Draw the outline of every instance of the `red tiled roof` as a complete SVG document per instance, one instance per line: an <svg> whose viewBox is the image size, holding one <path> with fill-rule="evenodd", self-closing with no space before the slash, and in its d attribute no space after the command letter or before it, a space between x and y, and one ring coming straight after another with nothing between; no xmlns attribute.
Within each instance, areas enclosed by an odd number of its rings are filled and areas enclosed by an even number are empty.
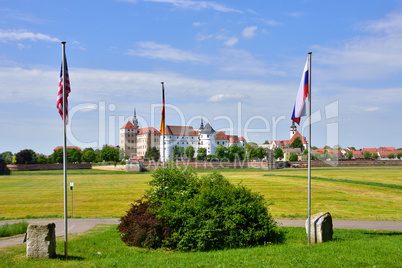
<svg viewBox="0 0 402 268"><path fill-rule="evenodd" d="M139 129L138 134L141 135L139 134L144 134L148 133L149 130L152 134L158 134L160 135L161 133L153 127L149 127L147 128L143 128Z"/></svg>
<svg viewBox="0 0 402 268"><path fill-rule="evenodd" d="M139 129L133 125L129 120L126 124L121 127L121 129Z"/></svg>
<svg viewBox="0 0 402 268"><path fill-rule="evenodd" d="M391 151L395 150L395 147L380 147L379 146L378 151Z"/></svg>
<svg viewBox="0 0 402 268"><path fill-rule="evenodd" d="M238 136L234 135L227 135L229 140L229 143L235 144L239 143L239 139Z"/></svg>
<svg viewBox="0 0 402 268"><path fill-rule="evenodd" d="M215 139L218 140L227 140L228 138L228 136L223 132L225 131L218 131L215 135Z"/></svg>
<svg viewBox="0 0 402 268"><path fill-rule="evenodd" d="M244 137L240 137L239 140L242 141L246 141Z"/></svg>
<svg viewBox="0 0 402 268"><path fill-rule="evenodd" d="M166 131L165 135L184 136L194 136L198 135L194 130L192 126L172 126L166 125Z"/></svg>
<svg viewBox="0 0 402 268"><path fill-rule="evenodd" d="M363 148L362 151L365 152L366 151L371 152L375 152L378 150L375 148Z"/></svg>

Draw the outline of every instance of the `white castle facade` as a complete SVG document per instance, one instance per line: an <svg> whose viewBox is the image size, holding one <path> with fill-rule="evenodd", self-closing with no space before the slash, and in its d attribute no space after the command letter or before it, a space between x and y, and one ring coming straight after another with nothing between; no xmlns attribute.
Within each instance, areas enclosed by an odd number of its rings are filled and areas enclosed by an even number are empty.
<svg viewBox="0 0 402 268"><path fill-rule="evenodd" d="M161 135L160 139L161 161L165 160L166 161L172 158L174 147L179 146L185 149L191 146L195 149L195 153L194 157L196 157L199 148L206 148L206 155L214 155L217 147L221 145L228 147L233 144L240 146L245 147L246 141L243 137L239 137L235 135L227 135L222 131L215 131L208 122L204 127L203 123L202 121L199 130L194 130L192 126L174 126L166 125L165 130L165 136ZM164 147L165 153L162 152Z"/></svg>
<svg viewBox="0 0 402 268"><path fill-rule="evenodd" d="M215 131L208 122L204 127L202 120L200 128L196 130L191 126L176 126L166 125L164 138L159 131L152 127L144 128L140 128L136 117L136 113L134 110L134 118L132 122L129 121L120 128L120 148L124 150L124 154L132 159L139 160L143 159L148 148L156 147L160 152L161 161L171 159L173 155L174 146L179 146L184 148L184 150L190 146L194 148L195 153L194 157L197 157L197 152L199 148L206 148L206 155L214 155L217 147L221 145L228 147L233 144L240 146L245 147L246 141L243 137L239 137L235 135L226 135L224 131ZM165 154L161 151L165 148Z"/></svg>

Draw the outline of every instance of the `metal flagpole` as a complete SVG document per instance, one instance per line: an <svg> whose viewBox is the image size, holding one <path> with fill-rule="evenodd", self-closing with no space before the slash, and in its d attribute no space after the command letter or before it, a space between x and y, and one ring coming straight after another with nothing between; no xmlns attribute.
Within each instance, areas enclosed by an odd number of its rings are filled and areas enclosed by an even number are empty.
<svg viewBox="0 0 402 268"><path fill-rule="evenodd" d="M312 52L308 52L308 92L309 112L309 129L308 148L308 244L310 244L311 226L311 56Z"/></svg>
<svg viewBox="0 0 402 268"><path fill-rule="evenodd" d="M62 76L63 82L63 129L64 133L63 140L63 163L64 185L64 248L65 258L66 260L68 255L67 253L68 238L68 234L67 211L67 159L66 136L66 113L67 115L66 108L67 110L66 103L66 67L65 46L66 42L64 41L60 43L62 43L62 66L63 78Z"/></svg>
<svg viewBox="0 0 402 268"><path fill-rule="evenodd" d="M162 101L163 105L162 107L163 125L162 133L163 141L163 159L163 167L165 167L165 106L164 89L164 82L161 82L162 88Z"/></svg>

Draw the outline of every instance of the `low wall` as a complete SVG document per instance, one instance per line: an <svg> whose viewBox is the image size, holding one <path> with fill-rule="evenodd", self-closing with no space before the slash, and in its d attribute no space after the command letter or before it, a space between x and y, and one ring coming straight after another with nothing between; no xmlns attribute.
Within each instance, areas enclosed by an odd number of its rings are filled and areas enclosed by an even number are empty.
<svg viewBox="0 0 402 268"><path fill-rule="evenodd" d="M63 164L10 164L6 166L11 170L9 171L24 171L43 170L62 170L63 168ZM79 164L67 164L67 169L91 169L91 165L88 163L83 163Z"/></svg>
<svg viewBox="0 0 402 268"><path fill-rule="evenodd" d="M117 164L116 166L114 165L92 165L92 169L104 170L119 171L126 171L126 165Z"/></svg>
<svg viewBox="0 0 402 268"><path fill-rule="evenodd" d="M337 167L350 167L357 166L355 167L362 166L402 166L402 160L371 160L360 159L356 160L348 160L330 161L312 160L311 163L312 167L326 167L330 166ZM288 162L292 165L293 164L297 164L301 165L304 164L308 164L308 161L294 161L292 162Z"/></svg>

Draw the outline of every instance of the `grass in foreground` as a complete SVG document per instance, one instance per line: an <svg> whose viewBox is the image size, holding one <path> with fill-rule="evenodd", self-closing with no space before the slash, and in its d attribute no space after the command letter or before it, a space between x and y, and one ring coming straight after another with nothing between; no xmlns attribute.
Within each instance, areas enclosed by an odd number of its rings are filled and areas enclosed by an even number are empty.
<svg viewBox="0 0 402 268"><path fill-rule="evenodd" d="M7 237L25 233L29 224L26 222L24 221L16 223L12 224L10 224L6 223L6 224L0 226L0 237Z"/></svg>
<svg viewBox="0 0 402 268"><path fill-rule="evenodd" d="M252 248L193 253L185 252L173 252L166 250L150 250L128 247L121 241L116 230L116 225L99 225L87 233L71 236L69 240L69 259L64 261L64 246L62 238L57 241L57 250L58 258L49 260L26 259L26 245L20 245L0 249L0 262L3 267L49 267L53 266L86 267L269 267L375 267L402 267L402 232L390 232L358 230L348 230L334 229L334 241L310 246L306 246L306 236L304 228L283 228L287 233L287 239L285 243L277 245L269 245Z"/></svg>
<svg viewBox="0 0 402 268"><path fill-rule="evenodd" d="M329 211L334 219L387 220L402 220L402 167L330 167L326 168L313 168L312 173L312 214L323 211ZM123 216L130 207L130 203L140 199L149 187L148 183L151 179L151 173L129 173L122 171L90 170L68 170L68 182L74 182L74 217L86 218L119 217ZM14 172L9 176L0 176L0 191L1 209L0 220L11 219L63 217L63 170L56 171L42 171ZM265 171L252 169L224 169L219 171L233 183L241 183L254 191L262 193L268 201L273 203L269 209L274 218L298 218L305 219L307 215L307 169L289 169ZM70 214L71 192L68 188L68 213ZM201 170L197 173L213 172L211 170Z"/></svg>

